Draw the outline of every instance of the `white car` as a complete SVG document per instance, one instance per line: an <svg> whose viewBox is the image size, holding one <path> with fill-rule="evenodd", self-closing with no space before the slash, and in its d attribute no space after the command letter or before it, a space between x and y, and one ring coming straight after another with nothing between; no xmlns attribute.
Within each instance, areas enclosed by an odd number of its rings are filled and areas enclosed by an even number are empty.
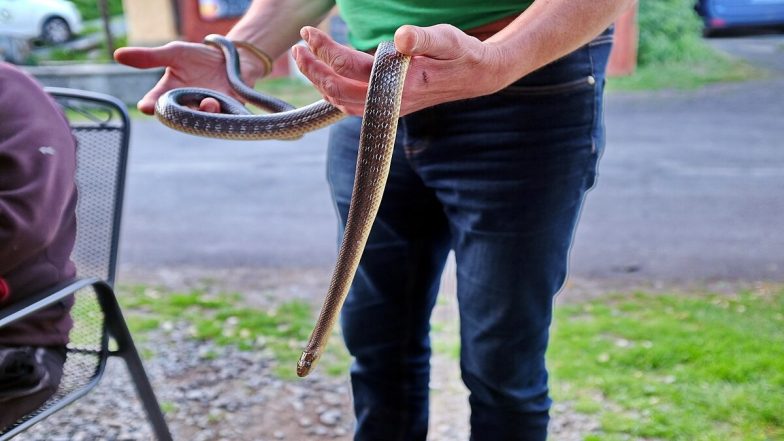
<svg viewBox="0 0 784 441"><path fill-rule="evenodd" d="M65 0L0 0L0 35L8 36L21 39L38 39L51 44L58 44L70 40L72 36L82 31L82 20L81 15L73 3Z"/></svg>

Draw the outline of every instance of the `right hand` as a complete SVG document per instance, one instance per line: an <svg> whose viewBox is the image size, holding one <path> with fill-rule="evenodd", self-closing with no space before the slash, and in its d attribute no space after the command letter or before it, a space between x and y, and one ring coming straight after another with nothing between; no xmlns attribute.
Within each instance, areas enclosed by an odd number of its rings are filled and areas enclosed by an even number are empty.
<svg viewBox="0 0 784 441"><path fill-rule="evenodd" d="M138 68L166 67L166 71L160 81L138 102L137 107L141 112L150 115L154 114L155 101L168 90L181 87L199 87L211 89L226 94L243 101L232 89L227 79L224 57L218 48L203 44L177 41L162 46L150 48L144 47L124 47L115 51L114 58L119 63ZM264 73L260 62L252 56L246 56L240 51L240 60L243 81L252 86L257 78ZM217 101L211 98L206 98L199 104L199 110L216 113L220 111L220 106Z"/></svg>

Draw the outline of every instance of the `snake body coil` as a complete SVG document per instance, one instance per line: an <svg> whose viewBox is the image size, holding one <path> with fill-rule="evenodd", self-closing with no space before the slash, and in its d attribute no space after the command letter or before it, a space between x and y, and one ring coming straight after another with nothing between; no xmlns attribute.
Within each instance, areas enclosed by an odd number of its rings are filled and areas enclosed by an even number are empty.
<svg viewBox="0 0 784 441"><path fill-rule="evenodd" d="M349 290L381 201L389 171L400 109L403 84L410 58L396 52L392 42L383 42L378 47L372 69L361 130L355 178L347 221L330 285L314 328L297 365L297 374L302 377L310 373L323 352ZM220 47L226 59L228 77L235 91L246 100L275 113L260 115L253 115L237 100L211 90L196 88L175 89L163 94L156 104L156 115L161 122L174 129L195 135L225 139L251 140L274 139L295 139L308 132L331 124L344 116L337 108L322 100L297 110L283 101L257 93L240 81L238 56L232 43L223 37L211 35L204 42ZM197 104L206 97L215 98L220 104L222 113L218 114L195 110L187 106Z"/></svg>

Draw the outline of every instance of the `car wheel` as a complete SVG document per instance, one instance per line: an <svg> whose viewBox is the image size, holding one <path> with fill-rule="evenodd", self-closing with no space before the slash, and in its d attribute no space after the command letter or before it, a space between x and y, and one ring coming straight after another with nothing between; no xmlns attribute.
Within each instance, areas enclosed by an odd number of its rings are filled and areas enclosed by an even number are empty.
<svg viewBox="0 0 784 441"><path fill-rule="evenodd" d="M66 42L71 39L72 33L69 25L63 18L57 17L51 17L44 22L41 34L41 39L47 43L52 44L58 44Z"/></svg>

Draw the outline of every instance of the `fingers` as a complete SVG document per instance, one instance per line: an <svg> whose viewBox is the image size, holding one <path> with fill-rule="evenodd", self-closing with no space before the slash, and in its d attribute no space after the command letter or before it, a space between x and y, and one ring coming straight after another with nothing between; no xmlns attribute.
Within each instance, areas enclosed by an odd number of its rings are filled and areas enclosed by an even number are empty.
<svg viewBox="0 0 784 441"><path fill-rule="evenodd" d="M181 44L177 43L170 43L163 46L150 48L142 47L126 47L118 49L114 52L114 57L117 62L136 68L149 68L169 66L175 63L183 48ZM137 103L137 107L141 112L149 115L153 115L156 100L164 93L172 87L172 75L171 70L167 69L160 81Z"/></svg>
<svg viewBox="0 0 784 441"><path fill-rule="evenodd" d="M201 101L199 106L199 110L201 111L213 113L218 113L221 111L221 107L219 103L216 99L212 98L206 98Z"/></svg>
<svg viewBox="0 0 784 441"><path fill-rule="evenodd" d="M396 31L394 39L396 48L399 52L413 56L406 79L401 109L403 115L428 107L446 102L486 95L499 89L500 78L498 66L502 65L499 52L489 49L486 44L451 25L442 24L428 27L402 26ZM489 75L484 72L496 73Z"/></svg>
<svg viewBox="0 0 784 441"><path fill-rule="evenodd" d="M307 48L299 46L291 50L299 68L305 76L309 78L325 99L346 113L354 115L362 114L367 91L367 76L362 80L356 80L340 75L328 64L316 57L316 55Z"/></svg>
<svg viewBox="0 0 784 441"><path fill-rule="evenodd" d="M122 48L115 51L114 57L120 63L139 68L166 67L166 71L160 80L137 104L138 109L145 114L153 114L156 102L160 96L170 89L189 86L194 87L203 87L220 91L235 96L225 78L225 67L222 54L218 49L203 44L183 42L173 42L163 46L151 48L135 47ZM199 107L206 111L219 111L219 103L207 100Z"/></svg>
<svg viewBox="0 0 784 441"><path fill-rule="evenodd" d="M312 27L304 27L301 31L301 36L313 53L322 61L331 67L337 74L354 80L363 81L367 81L371 72L373 61L373 56L365 53L354 50L339 44L322 31Z"/></svg>
<svg viewBox="0 0 784 441"><path fill-rule="evenodd" d="M142 47L126 47L118 49L114 52L114 59L119 63L138 68L150 68L168 66L175 60L182 49L179 43L170 43L163 46L150 48Z"/></svg>
<svg viewBox="0 0 784 441"><path fill-rule="evenodd" d="M167 70L159 82L149 91L142 98L137 104L138 110L145 114L150 115L154 115L155 104L158 98L168 90L172 88L169 84L170 84L171 73Z"/></svg>

